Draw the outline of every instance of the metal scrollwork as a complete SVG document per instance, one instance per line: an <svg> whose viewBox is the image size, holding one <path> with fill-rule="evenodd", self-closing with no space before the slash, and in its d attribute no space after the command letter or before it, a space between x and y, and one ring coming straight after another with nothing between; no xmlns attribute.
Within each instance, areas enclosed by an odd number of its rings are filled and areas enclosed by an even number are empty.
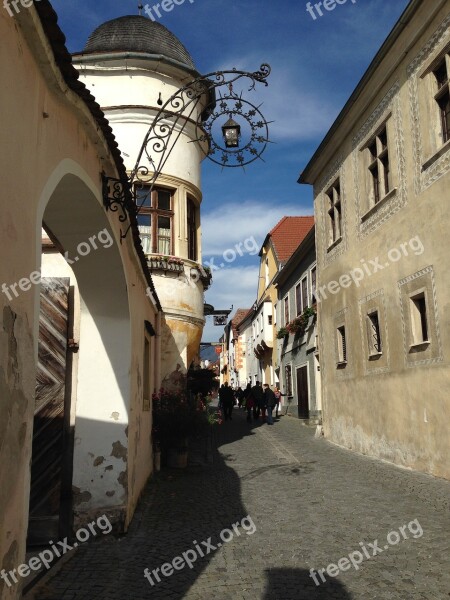
<svg viewBox="0 0 450 600"><path fill-rule="evenodd" d="M126 220L126 204L123 188L126 184L131 191L134 184L150 194L169 157L188 123L195 127L196 137L192 142L197 142L207 158L223 167L243 167L261 157L269 141L268 123L260 111L260 106L256 106L234 91L237 82L249 82L249 91L254 90L257 82L268 86L267 79L272 69L264 62L257 71L249 72L239 70L217 71L198 77L174 93L158 110L146 134L127 183L113 178L103 177L103 194L105 207L114 212L120 209L122 213L118 218L122 222ZM243 141L238 148L228 149L223 142L219 142L217 133L219 116L240 117L244 122L242 134ZM139 213L139 204L135 207Z"/></svg>
<svg viewBox="0 0 450 600"><path fill-rule="evenodd" d="M128 219L127 206L127 199L126 195L129 190L129 182L109 177L102 173L103 202L106 209L115 212L120 211L119 218L119 222L124 222Z"/></svg>

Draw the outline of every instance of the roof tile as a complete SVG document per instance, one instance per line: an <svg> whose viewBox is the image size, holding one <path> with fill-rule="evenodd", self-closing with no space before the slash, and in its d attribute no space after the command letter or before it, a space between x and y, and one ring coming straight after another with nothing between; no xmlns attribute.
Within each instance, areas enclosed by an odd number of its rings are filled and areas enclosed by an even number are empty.
<svg viewBox="0 0 450 600"><path fill-rule="evenodd" d="M292 255L314 225L314 216L284 216L269 233L269 237L271 240L277 256L278 260L282 263L286 262Z"/></svg>

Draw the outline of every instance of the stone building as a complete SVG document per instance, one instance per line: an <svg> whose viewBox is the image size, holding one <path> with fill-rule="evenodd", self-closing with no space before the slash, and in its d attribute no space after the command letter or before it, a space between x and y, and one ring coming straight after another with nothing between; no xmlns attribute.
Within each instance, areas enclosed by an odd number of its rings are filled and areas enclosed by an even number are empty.
<svg viewBox="0 0 450 600"><path fill-rule="evenodd" d="M71 530L105 514L117 531L126 531L144 485L152 471L151 420L151 392L160 385L161 306L143 252L131 196L127 197L129 234L122 240L119 216L103 206L101 171L122 180L127 174L111 130L98 104L78 78L49 1L42 0L10 17L4 10L0 15L1 52L0 71L3 82L0 143L2 177L0 233L2 238L0 313L0 449L1 478L0 505L0 558L3 569L12 570L24 563L27 541L41 543L65 538ZM20 583L11 587L1 578L0 593L2 600L19 597ZM47 234L42 255L42 226Z"/></svg>
<svg viewBox="0 0 450 600"><path fill-rule="evenodd" d="M314 185L318 281L319 323L323 395L324 433L331 441L363 453L444 478L450 478L450 434L448 416L450 409L450 350L448 245L450 182L450 2L412 0L391 32L322 143L302 173L299 182Z"/></svg>
<svg viewBox="0 0 450 600"><path fill-rule="evenodd" d="M197 359L204 322L204 290L209 284L209 278L199 268L201 264L201 237L200 216L201 194L200 167L206 151L198 140L199 135L195 125L211 99L206 94L199 104L180 118L174 132L174 137L180 135L170 154L166 151L166 158L151 194L147 185L137 188L138 220L143 246L164 313L162 332L162 371L163 385L167 387ZM129 175L135 165L141 145L153 120L162 106L175 92L200 75L196 70L192 58L179 40L163 25L146 17L137 15L120 17L102 24L90 36L82 52L73 55L73 61L82 81L96 98L111 125ZM150 156L143 155L140 165L149 170L151 176L160 158L157 145L152 142L148 148ZM176 111L175 103L169 106L161 123L170 127L172 117L166 116Z"/></svg>
<svg viewBox="0 0 450 600"><path fill-rule="evenodd" d="M228 382L234 389L240 386L245 386L247 381L246 369L244 364L245 354L244 341L240 335L238 327L245 315L250 311L247 307L246 309L238 308L228 324L228 334L224 337L228 342Z"/></svg>
<svg viewBox="0 0 450 600"><path fill-rule="evenodd" d="M321 420L321 386L317 326L317 320L313 313L316 309L316 271L315 228L313 225L296 250L275 277L274 282L278 292L277 311L275 324L277 328L277 348L278 354L276 368L279 374L280 383L286 414L300 418L309 424L319 424ZM280 335L287 326L293 330L282 336Z"/></svg>
<svg viewBox="0 0 450 600"><path fill-rule="evenodd" d="M242 387L246 386L249 382L253 385L258 379L258 372L259 362L254 352L253 327L252 321L254 316L254 308L251 308L244 316L237 325L237 329L238 333L242 356L242 366L239 372L239 377Z"/></svg>
<svg viewBox="0 0 450 600"><path fill-rule="evenodd" d="M257 298L252 319L252 329L253 351L258 361L258 369L255 375L257 379L272 386L279 384L278 350L276 340L275 316L277 309L277 290L274 284L274 279L295 251L314 223L314 216L284 216L266 236L259 254L260 258L260 267L257 288Z"/></svg>

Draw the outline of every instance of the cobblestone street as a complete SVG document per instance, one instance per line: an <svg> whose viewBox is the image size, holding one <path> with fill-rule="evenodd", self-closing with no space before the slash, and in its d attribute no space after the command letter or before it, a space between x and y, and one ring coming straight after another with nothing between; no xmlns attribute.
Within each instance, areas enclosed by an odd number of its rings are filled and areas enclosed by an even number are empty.
<svg viewBox="0 0 450 600"><path fill-rule="evenodd" d="M293 418L282 416L273 426L246 424L244 411L234 409L232 422L225 423L216 430L212 461L183 470L164 470L150 481L127 536L103 536L81 547L52 575L43 580L28 596L40 600L143 600L148 598L202 600L318 600L329 599L349 600L443 600L450 597L449 553L450 547L450 483L414 473L340 449L324 440L314 438L314 431ZM166 577L159 571L160 582L153 585L143 576L145 567L151 572L203 542L205 556L196 558L192 570L186 566ZM325 569L351 554L357 569L348 561L341 561L342 571L316 575L318 586L310 576L310 569ZM257 530L242 526L231 528L248 515ZM232 539L224 544L219 536L224 528L230 529Z"/></svg>

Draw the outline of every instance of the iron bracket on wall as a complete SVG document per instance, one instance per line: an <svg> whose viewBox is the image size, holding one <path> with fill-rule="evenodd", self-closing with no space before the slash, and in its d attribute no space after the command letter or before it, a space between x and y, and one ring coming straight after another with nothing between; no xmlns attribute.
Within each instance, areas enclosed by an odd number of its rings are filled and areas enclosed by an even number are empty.
<svg viewBox="0 0 450 600"><path fill-rule="evenodd" d="M119 218L119 222L125 222L128 218L128 198L131 193L131 184L128 180L124 181L120 179L109 177L103 172L101 173L102 181L102 190L103 202L105 209L114 212L120 211Z"/></svg>

